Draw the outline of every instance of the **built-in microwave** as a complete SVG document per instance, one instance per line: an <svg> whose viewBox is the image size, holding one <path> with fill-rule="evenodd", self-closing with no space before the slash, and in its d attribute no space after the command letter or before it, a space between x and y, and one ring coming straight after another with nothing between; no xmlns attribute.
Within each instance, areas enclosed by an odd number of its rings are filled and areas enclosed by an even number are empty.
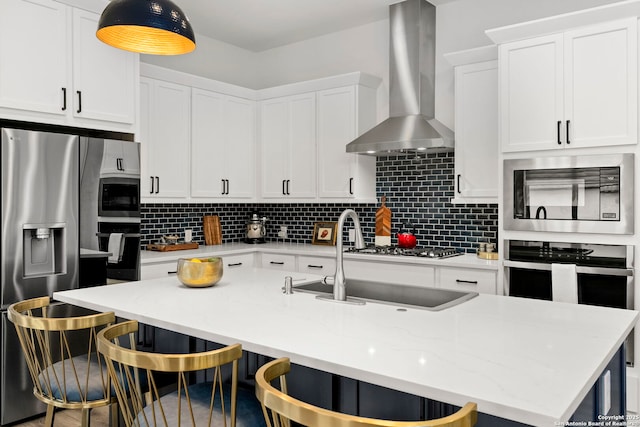
<svg viewBox="0 0 640 427"><path fill-rule="evenodd" d="M634 234L634 204L633 199L634 165L634 155L630 153L609 155L587 156L548 157L528 159L508 159L504 161L504 230L629 234Z"/></svg>
<svg viewBox="0 0 640 427"><path fill-rule="evenodd" d="M127 177L112 177L110 178L100 178L99 188L98 216L103 217L139 218L140 214L140 182L139 178Z"/></svg>

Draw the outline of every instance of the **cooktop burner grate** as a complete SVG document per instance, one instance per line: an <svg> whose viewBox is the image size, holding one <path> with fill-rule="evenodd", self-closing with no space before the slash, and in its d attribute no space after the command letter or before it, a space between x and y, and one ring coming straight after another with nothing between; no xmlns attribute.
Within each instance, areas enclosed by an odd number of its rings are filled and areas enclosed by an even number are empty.
<svg viewBox="0 0 640 427"><path fill-rule="evenodd" d="M408 256L434 258L445 258L464 254L451 247L443 248L426 247L424 248L404 248L397 246L367 246L366 248L360 249L352 247L345 250L345 252L354 253L389 255Z"/></svg>

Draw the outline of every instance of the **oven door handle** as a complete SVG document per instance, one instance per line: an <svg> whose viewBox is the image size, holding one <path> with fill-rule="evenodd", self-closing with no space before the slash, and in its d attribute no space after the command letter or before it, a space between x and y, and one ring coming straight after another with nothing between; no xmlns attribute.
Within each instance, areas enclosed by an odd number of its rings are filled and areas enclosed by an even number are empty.
<svg viewBox="0 0 640 427"><path fill-rule="evenodd" d="M576 273L581 274L594 274L599 275L622 276L630 277L634 275L633 269L619 268L594 267L586 266L576 266ZM552 267L552 264L529 262L515 261L505 260L503 264L505 267L509 267L533 270L551 271Z"/></svg>

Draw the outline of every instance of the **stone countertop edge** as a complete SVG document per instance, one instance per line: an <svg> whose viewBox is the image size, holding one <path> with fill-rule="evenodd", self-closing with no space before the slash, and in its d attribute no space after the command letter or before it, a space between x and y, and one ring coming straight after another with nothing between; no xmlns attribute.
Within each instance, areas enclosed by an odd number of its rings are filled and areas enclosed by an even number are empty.
<svg viewBox="0 0 640 427"><path fill-rule="evenodd" d="M259 244L235 243L227 243L220 245L201 245L198 249L162 252L141 250L141 265L175 261L180 258L233 255L259 252L264 253L277 253L293 255L311 256L335 258L335 246L325 246L306 244L271 243ZM434 259L423 257L348 253L344 253L344 259L395 263L400 264L411 264L458 268L473 268L498 271L500 260L488 260L482 259L473 254L466 253L462 255L440 259Z"/></svg>

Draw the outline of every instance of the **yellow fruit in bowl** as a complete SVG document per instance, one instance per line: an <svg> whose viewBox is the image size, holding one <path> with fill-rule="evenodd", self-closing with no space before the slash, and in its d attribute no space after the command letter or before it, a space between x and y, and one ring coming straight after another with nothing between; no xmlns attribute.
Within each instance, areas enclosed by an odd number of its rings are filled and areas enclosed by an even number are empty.
<svg viewBox="0 0 640 427"><path fill-rule="evenodd" d="M222 278L223 270L222 258L217 257L213 258L202 258L204 259L194 258L189 259L183 258L178 260L177 271L177 275L180 282L189 287L204 287L213 286Z"/></svg>

